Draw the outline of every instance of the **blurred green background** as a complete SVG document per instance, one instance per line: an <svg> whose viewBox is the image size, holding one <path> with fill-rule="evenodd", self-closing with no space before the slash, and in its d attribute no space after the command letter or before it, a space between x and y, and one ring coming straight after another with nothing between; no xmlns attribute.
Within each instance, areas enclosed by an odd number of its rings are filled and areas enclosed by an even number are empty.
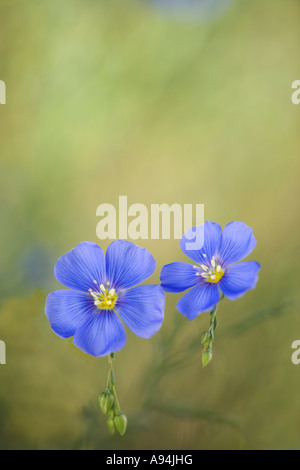
<svg viewBox="0 0 300 470"><path fill-rule="evenodd" d="M1 229L0 284L0 339L6 342L8 364L0 366L0 449L26 448L95 449L195 449L300 448L300 366L291 364L292 342L300 338L299 293L299 140L300 107L291 103L291 82L300 78L299 46L300 42L299 22L300 6L299 0L236 0L219 11L195 13L188 1L184 9L160 8L160 2L126 0L0 1L0 79L6 81L8 104L0 106ZM209 314L203 314L191 323L176 311L177 294L167 294L164 326L152 340L142 340L129 332L126 348L117 354L115 366L119 399L129 421L126 437L108 435L105 418L97 406L97 395L106 386L107 358L92 359L74 347L71 340L59 339L51 330L43 309L47 293L61 287L52 274L57 258L83 240L96 240L104 249L109 244L96 239L96 207L103 202L117 204L119 195L127 195L130 203L205 204L205 218L224 225L233 220L241 220L252 227L259 244L249 257L262 263L258 287L235 302L224 300L220 306L213 361L205 370L201 365L200 334L208 326ZM148 282L158 283L161 266L175 260L186 260L180 250L178 240L140 240L139 244L149 249L157 261L157 270Z"/></svg>

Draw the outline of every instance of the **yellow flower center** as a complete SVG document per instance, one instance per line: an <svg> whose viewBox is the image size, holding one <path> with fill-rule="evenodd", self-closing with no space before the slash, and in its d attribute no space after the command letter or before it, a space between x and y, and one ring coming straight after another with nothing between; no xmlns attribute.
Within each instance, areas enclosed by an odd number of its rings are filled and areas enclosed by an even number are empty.
<svg viewBox="0 0 300 470"><path fill-rule="evenodd" d="M223 276L225 272L222 268L221 264L217 263L214 256L213 256L210 262L210 264L204 264L200 265L201 271L200 271L198 266L194 266L195 269L197 269L196 275L200 276L207 282L214 283L218 283L221 279Z"/></svg>
<svg viewBox="0 0 300 470"><path fill-rule="evenodd" d="M98 291L91 289L89 289L89 293L90 293L94 300L94 305L98 307L101 311L103 309L107 310L111 310L114 309L115 303L118 297L116 293L114 288L110 289L109 286L109 282L107 282L106 287L102 284L100 284L99 289ZM94 280L95 284L97 284L96 280L95 282Z"/></svg>
<svg viewBox="0 0 300 470"><path fill-rule="evenodd" d="M221 266L219 265L218 264L218 268L220 268L220 269L212 272L207 279L208 282L214 283L218 283L223 276L225 271L221 269Z"/></svg>

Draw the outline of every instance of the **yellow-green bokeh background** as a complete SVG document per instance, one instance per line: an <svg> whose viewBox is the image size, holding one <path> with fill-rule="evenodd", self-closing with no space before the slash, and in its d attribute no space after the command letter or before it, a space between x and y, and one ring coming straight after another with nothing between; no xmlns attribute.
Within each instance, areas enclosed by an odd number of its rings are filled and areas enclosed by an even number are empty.
<svg viewBox="0 0 300 470"><path fill-rule="evenodd" d="M300 106L291 104L291 82L300 78L299 47L299 0L238 0L222 15L212 20L188 20L163 13L142 0L0 1L0 79L7 83L7 105L0 105L1 231L0 280L0 338L7 346L7 364L0 366L0 448L199 449L300 448L300 367L291 363L291 343L300 338L299 293L299 149ZM196 412L180 413L157 409L143 417L144 398L155 392L142 379L151 369L152 353L172 329L178 315L175 306L180 295L168 294L163 328L152 340L142 340L129 332L126 348L117 354L116 371L119 398L130 422L126 437L108 436L104 417L97 408L97 395L105 386L107 366L106 358L93 359L80 352L68 341L54 336L44 312L45 295L59 287L52 274L57 258L85 239L107 244L96 239L96 207L103 202L117 204L119 195L128 195L128 203L205 204L205 218L224 225L233 220L241 220L252 227L259 244L249 259L260 261L262 268L257 288L235 302L224 300L217 315L219 321L212 364L202 370L200 344L184 368L171 372L156 384L162 402L179 403ZM150 282L159 282L159 271L165 263L185 259L176 240L140 240L140 244L152 251L158 267ZM183 318L171 346L184 348L190 339L208 326L209 317L206 313L192 323ZM231 328L254 315L252 327L235 334ZM215 413L225 419L212 419ZM232 417L239 427L230 425Z"/></svg>

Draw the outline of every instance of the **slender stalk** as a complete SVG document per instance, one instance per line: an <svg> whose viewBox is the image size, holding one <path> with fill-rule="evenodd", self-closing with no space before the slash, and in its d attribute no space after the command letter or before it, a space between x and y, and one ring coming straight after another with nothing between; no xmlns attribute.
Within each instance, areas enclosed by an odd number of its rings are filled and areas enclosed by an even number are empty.
<svg viewBox="0 0 300 470"><path fill-rule="evenodd" d="M108 376L106 390L99 395L98 400L100 408L104 414L108 415L107 425L109 431L112 435L116 429L122 437L125 434L127 426L127 419L125 415L121 410L116 391L115 384L115 379L113 367L114 353L108 354Z"/></svg>
<svg viewBox="0 0 300 470"><path fill-rule="evenodd" d="M111 353L108 357L109 368L107 384L107 388L113 396L114 400L114 407L115 411L119 411L120 407L116 391L115 384L115 379L113 367L114 353Z"/></svg>
<svg viewBox="0 0 300 470"><path fill-rule="evenodd" d="M210 313L210 322L209 329L202 334L201 343L203 347L202 354L202 363L203 367L207 366L211 361L213 356L212 349L212 348L214 341L215 335L215 331L217 327L217 319L216 314L218 307L219 304L216 304L213 308ZM220 300L220 301L225 297L222 293Z"/></svg>

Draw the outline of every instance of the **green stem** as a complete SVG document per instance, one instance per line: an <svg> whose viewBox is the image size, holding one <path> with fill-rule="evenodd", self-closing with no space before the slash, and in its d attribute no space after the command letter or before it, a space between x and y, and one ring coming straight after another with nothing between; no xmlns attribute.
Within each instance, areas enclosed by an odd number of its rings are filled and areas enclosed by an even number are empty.
<svg viewBox="0 0 300 470"><path fill-rule="evenodd" d="M125 434L127 425L127 419L124 413L121 411L119 402L117 397L115 385L115 380L113 367L114 353L111 353L108 357L108 376L106 390L99 395L98 400L100 408L104 414L108 415L107 425L110 433L113 434L117 430L122 437Z"/></svg>
<svg viewBox="0 0 300 470"><path fill-rule="evenodd" d="M108 357L109 368L107 384L107 389L110 391L114 398L114 404L115 402L114 408L116 411L120 411L120 407L119 402L117 396L115 385L115 380L113 367L114 353L111 353Z"/></svg>
<svg viewBox="0 0 300 470"><path fill-rule="evenodd" d="M203 367L207 366L211 361L213 356L212 352L212 348L215 336L215 332L217 325L217 321L216 314L218 307L219 304L216 304L210 313L210 322L209 329L203 333L201 341L202 347L203 345L202 357L202 361ZM220 301L225 297L222 293L220 300Z"/></svg>

